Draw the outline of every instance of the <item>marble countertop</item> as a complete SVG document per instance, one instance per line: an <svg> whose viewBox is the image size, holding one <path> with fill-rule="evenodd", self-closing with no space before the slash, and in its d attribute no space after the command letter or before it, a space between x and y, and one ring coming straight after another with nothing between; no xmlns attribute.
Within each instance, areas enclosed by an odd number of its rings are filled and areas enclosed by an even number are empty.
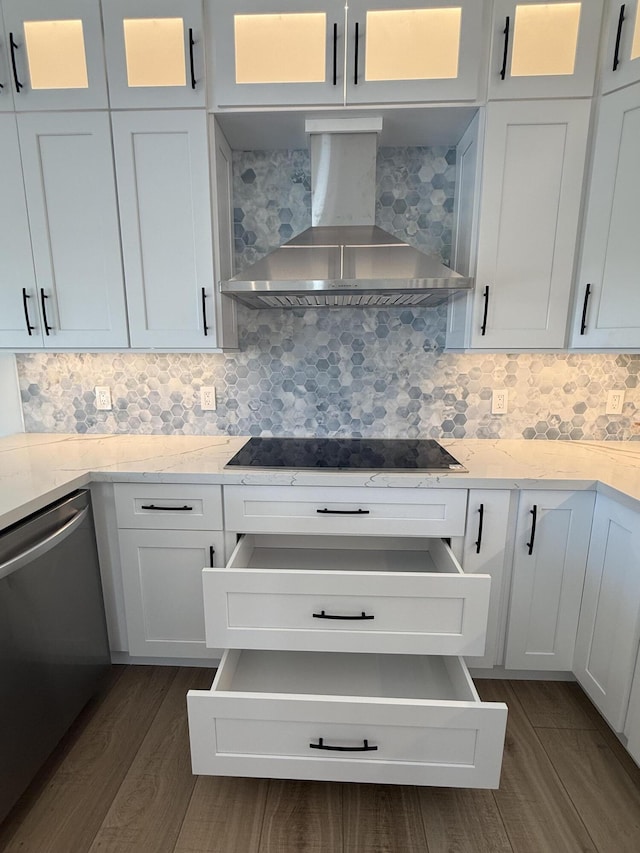
<svg viewBox="0 0 640 853"><path fill-rule="evenodd" d="M349 473L325 471L224 471L225 464L246 441L246 437L210 436L177 436L21 434L0 439L0 529L91 481L330 485L381 487L440 488L444 487L525 489L536 488L597 489L621 500L640 511L640 442L610 442L444 439L439 441L468 469L469 473Z"/></svg>

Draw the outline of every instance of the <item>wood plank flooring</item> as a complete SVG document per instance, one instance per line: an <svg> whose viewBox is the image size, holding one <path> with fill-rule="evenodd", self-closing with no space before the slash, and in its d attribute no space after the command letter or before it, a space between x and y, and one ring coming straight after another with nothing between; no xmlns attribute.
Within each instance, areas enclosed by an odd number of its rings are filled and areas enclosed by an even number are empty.
<svg viewBox="0 0 640 853"><path fill-rule="evenodd" d="M510 710L500 790L494 791L251 779L193 777L190 769L185 697L187 689L209 686L213 672L201 669L128 666L114 667L107 688L86 707L33 783L0 828L0 852L25 853L574 853L638 853L640 849L640 772L577 685L558 682L477 681L482 699L506 702Z"/></svg>

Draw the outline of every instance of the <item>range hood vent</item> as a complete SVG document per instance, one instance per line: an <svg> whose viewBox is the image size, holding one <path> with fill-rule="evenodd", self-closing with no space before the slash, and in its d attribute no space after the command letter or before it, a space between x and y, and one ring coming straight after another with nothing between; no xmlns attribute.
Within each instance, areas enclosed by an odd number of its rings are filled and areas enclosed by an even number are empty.
<svg viewBox="0 0 640 853"><path fill-rule="evenodd" d="M375 226L375 185L377 138L376 132L315 132L318 122L313 122L310 135L312 177L312 227L228 281L221 282L221 292L253 308L404 306L436 306L446 301L451 293L471 289L473 281L444 266L437 257L425 254ZM349 129L353 120L343 118L341 126Z"/></svg>

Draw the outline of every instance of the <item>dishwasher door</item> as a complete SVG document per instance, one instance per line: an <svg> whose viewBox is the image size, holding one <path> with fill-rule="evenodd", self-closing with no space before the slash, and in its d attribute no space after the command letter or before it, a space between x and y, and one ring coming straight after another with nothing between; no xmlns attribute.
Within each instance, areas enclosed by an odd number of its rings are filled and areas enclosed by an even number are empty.
<svg viewBox="0 0 640 853"><path fill-rule="evenodd" d="M90 497L84 489L0 533L0 821L5 816L88 700L98 688L110 662L107 634Z"/></svg>

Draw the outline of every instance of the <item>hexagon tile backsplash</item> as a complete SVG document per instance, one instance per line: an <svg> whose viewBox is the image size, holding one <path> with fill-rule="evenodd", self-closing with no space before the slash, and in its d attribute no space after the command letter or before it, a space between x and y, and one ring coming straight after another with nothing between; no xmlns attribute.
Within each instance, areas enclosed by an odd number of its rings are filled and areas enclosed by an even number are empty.
<svg viewBox="0 0 640 853"><path fill-rule="evenodd" d="M640 355L608 354L469 354L444 352L446 309L309 309L253 311L239 308L240 350L229 354L33 354L16 356L26 428L29 432L230 434L235 435L295 435L640 440L640 393L638 389ZM239 270L310 225L310 177L307 151L253 152L234 152L234 214L236 261ZM449 261L456 153L453 149L379 149L376 223L419 247ZM626 388L626 400L622 415L604 415L607 390ZM110 412L95 411L94 385L110 385L114 407ZM491 391L497 387L509 390L508 414L491 416ZM217 411L201 412L198 392L202 385L216 385Z"/></svg>

